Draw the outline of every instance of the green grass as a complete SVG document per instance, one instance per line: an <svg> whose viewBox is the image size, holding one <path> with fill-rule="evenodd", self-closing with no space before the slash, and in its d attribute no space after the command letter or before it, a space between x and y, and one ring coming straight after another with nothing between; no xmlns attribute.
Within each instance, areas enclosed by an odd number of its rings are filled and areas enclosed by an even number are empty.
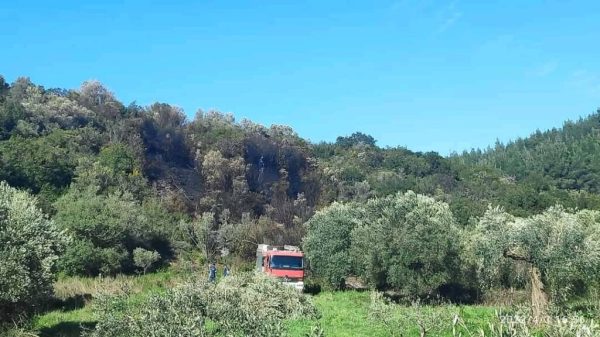
<svg viewBox="0 0 600 337"><path fill-rule="evenodd" d="M133 292L132 301L138 301L153 293L160 292L174 285L182 279L181 275L171 270L164 270L159 272L136 276L124 276L97 278L75 277L67 277L59 279L55 285L55 295L58 301L54 309L34 317L32 321L33 330L39 333L39 337L80 337L84 330L93 328L95 324L95 318L92 309L92 298L100 293L117 294L124 291Z"/></svg>
<svg viewBox="0 0 600 337"><path fill-rule="evenodd" d="M78 337L82 335L83 330L92 328L95 324L94 317L90 306L85 306L85 307L78 309L66 311L58 310L51 311L35 318L34 321L34 329L39 332L39 337Z"/></svg>
<svg viewBox="0 0 600 337"><path fill-rule="evenodd" d="M93 278L87 277L67 277L61 278L55 283L54 288L55 296L59 299L63 300L79 296L95 296L100 293L118 293L125 290L135 293L141 293L172 286L181 280L182 275L170 269L166 269L158 272L144 275L119 275L115 277L97 277Z"/></svg>
<svg viewBox="0 0 600 337"><path fill-rule="evenodd" d="M160 272L138 276L119 276L115 278L61 278L56 285L56 292L63 305L35 317L32 322L34 331L38 332L41 337L80 337L85 329L93 328L95 321L92 305L93 299L90 295L96 296L100 293L118 293L126 290L135 294L130 299L135 302L151 294L163 291L184 279L183 275L170 269ZM286 321L290 336L304 337L316 326L320 326L324 331L326 336L333 337L357 336L386 337L390 335L387 327L380 322L375 322L368 317L370 302L370 292L323 292L313 297L313 301L321 313L321 318L312 320L304 319ZM484 327L495 314L495 309L491 307L477 306L425 306L417 309L409 307L397 307L394 315L414 315L416 309L430 313L451 309L457 311L468 329L475 333L480 328ZM450 318L447 330L435 337L451 336L452 323ZM415 325L409 332L409 336L419 336Z"/></svg>
<svg viewBox="0 0 600 337"><path fill-rule="evenodd" d="M291 335L297 337L304 336L310 332L311 328L318 325L323 329L326 336L335 337L357 336L386 337L390 335L389 331L384 324L369 319L368 314L370 303L369 292L325 292L313 297L313 301L323 316L317 320L298 320L288 321L288 330ZM426 306L417 308L407 307L399 307L394 314L399 315L415 314L414 310L421 310L428 314L434 312L452 309L457 311L468 330L474 333L481 328L485 329L489 321L495 314L496 309L482 306ZM452 336L452 319L450 318L447 323L448 328L435 337ZM416 325L409 330L408 336L418 336L418 330Z"/></svg>
<svg viewBox="0 0 600 337"><path fill-rule="evenodd" d="M310 331L311 327L319 324L324 331L326 336L387 336L386 331L383 327L374 325L368 320L369 294L356 292L325 292L313 297L314 303L321 313L322 317L317 320L297 320L288 322L289 331L292 336L303 336Z"/></svg>

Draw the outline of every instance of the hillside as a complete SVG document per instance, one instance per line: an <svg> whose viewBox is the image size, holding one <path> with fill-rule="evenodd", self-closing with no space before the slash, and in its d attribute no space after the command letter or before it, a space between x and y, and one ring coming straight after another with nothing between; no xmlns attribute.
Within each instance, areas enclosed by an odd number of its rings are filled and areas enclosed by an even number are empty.
<svg viewBox="0 0 600 337"><path fill-rule="evenodd" d="M471 218L481 216L489 204L502 206L514 215L526 216L538 213L558 203L567 207L583 209L598 209L600 205L598 185L600 181L598 173L600 138L600 112L577 122L567 122L563 128L533 134L527 138L505 144L497 144L495 148L483 151L477 150L445 158L434 152L423 153L401 148L379 148L371 137L360 133L347 137L339 137L335 144L317 144L313 146L313 151L330 183L323 186L325 195L333 195L330 199L345 200L364 200L372 196L390 195L400 191L412 190L422 194L431 195L450 204L454 214L463 225Z"/></svg>
<svg viewBox="0 0 600 337"><path fill-rule="evenodd" d="M138 202L155 198L172 213L185 217L212 211L217 222L239 222L242 218L267 219L273 228L293 228L308 219L314 210L335 200L359 200L411 190L447 201L462 224L466 224L470 217L481 215L489 203L501 205L515 215L530 215L557 203L571 207L600 209L600 113L546 132L536 132L527 138L445 158L433 152L422 153L403 148L380 148L372 137L359 132L331 143L312 144L302 139L290 127L274 125L268 128L245 120L237 122L232 116L213 111L199 113L190 121L180 109L165 103L156 103L147 107L119 102L114 95L98 82L86 82L77 90L43 88L22 77L9 85L0 78L0 180L38 195L44 210L51 215L57 213L55 201L78 185L95 185L99 193L129 192Z"/></svg>
<svg viewBox="0 0 600 337"><path fill-rule="evenodd" d="M484 150L474 150L455 157L460 162L470 165L478 165L496 168L520 181L529 181L538 180L538 184L545 184L568 190L583 190L594 193L600 193L600 109L597 113L581 119L576 122L566 121L562 128L554 129L542 132L538 131L529 137L512 141L506 144L497 143L495 147Z"/></svg>
<svg viewBox="0 0 600 337"><path fill-rule="evenodd" d="M350 313L334 310L319 299L335 298L343 306L361 307L356 328L371 327L375 319L381 336L401 328L415 334L417 327L403 316L439 321L438 316L455 317L452 305L408 309L385 300L382 294L345 298L326 291L324 297L315 297L321 308L313 306L309 298L267 276L243 272L253 270L257 243L301 245L308 267L301 266L303 286L308 291L344 289L351 278L375 291L388 291L401 302L442 299L457 303L483 304L494 292L531 290L532 315L536 319L545 317L549 302L565 310L582 300L596 304L600 269L600 113L495 148L443 157L434 152L415 152L402 147L379 147L373 137L360 132L340 137L335 142L314 144L301 138L288 126L263 127L248 120L236 121L232 115L199 111L191 121L182 110L165 103L125 105L97 81L85 82L76 90L42 88L24 77L9 85L0 77L0 334L22 312L24 322L43 336L70 331L80 337L83 329L94 327L93 336L147 335L156 323L156 329L191 329L202 335L285 336L285 331L322 336L321 326L340 335L356 329L341 319ZM467 309L464 324L491 327L495 308ZM207 262L231 266L234 274L213 283L204 280ZM287 306L273 302L282 312L260 311L253 304L282 300ZM449 335L457 326L436 326ZM533 302L534 294L542 299L540 306ZM199 311L210 323L199 322Z"/></svg>

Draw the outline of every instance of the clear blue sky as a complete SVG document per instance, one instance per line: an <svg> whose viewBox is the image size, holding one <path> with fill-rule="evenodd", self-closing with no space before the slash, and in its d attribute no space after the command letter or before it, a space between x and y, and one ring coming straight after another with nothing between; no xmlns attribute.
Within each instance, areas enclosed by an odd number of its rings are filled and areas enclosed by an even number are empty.
<svg viewBox="0 0 600 337"><path fill-rule="evenodd" d="M0 1L0 71L10 82L22 74L47 87L77 88L85 79L99 79L126 104L134 100L143 105L159 101L181 106L191 118L198 108L232 112L237 119L246 118L265 124L287 124L312 141L329 140L359 130L374 135L379 145L404 146L414 150L434 150L443 154L527 135L537 129L546 129L594 112L600 103L600 1L348 1L191 1L70 1Z"/></svg>

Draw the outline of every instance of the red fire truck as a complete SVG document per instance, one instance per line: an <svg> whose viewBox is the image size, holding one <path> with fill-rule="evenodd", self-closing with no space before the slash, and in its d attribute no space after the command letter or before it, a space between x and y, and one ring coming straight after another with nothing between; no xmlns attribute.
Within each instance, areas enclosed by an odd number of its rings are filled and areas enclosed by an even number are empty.
<svg viewBox="0 0 600 337"><path fill-rule="evenodd" d="M262 272L280 279L285 283L301 291L304 286L304 254L298 247L286 245L282 247L271 246L264 244L259 244L257 250L257 258L256 265L257 271Z"/></svg>

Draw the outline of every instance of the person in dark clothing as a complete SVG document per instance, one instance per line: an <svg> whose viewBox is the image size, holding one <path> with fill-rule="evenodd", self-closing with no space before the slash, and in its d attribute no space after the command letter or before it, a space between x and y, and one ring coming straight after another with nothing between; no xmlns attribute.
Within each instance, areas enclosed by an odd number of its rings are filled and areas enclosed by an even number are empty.
<svg viewBox="0 0 600 337"><path fill-rule="evenodd" d="M230 273L230 270L228 266L226 265L225 264L223 271L223 277L227 277Z"/></svg>
<svg viewBox="0 0 600 337"><path fill-rule="evenodd" d="M209 266L209 281L211 282L215 282L216 278L217 270L216 266L214 262L211 262Z"/></svg>

